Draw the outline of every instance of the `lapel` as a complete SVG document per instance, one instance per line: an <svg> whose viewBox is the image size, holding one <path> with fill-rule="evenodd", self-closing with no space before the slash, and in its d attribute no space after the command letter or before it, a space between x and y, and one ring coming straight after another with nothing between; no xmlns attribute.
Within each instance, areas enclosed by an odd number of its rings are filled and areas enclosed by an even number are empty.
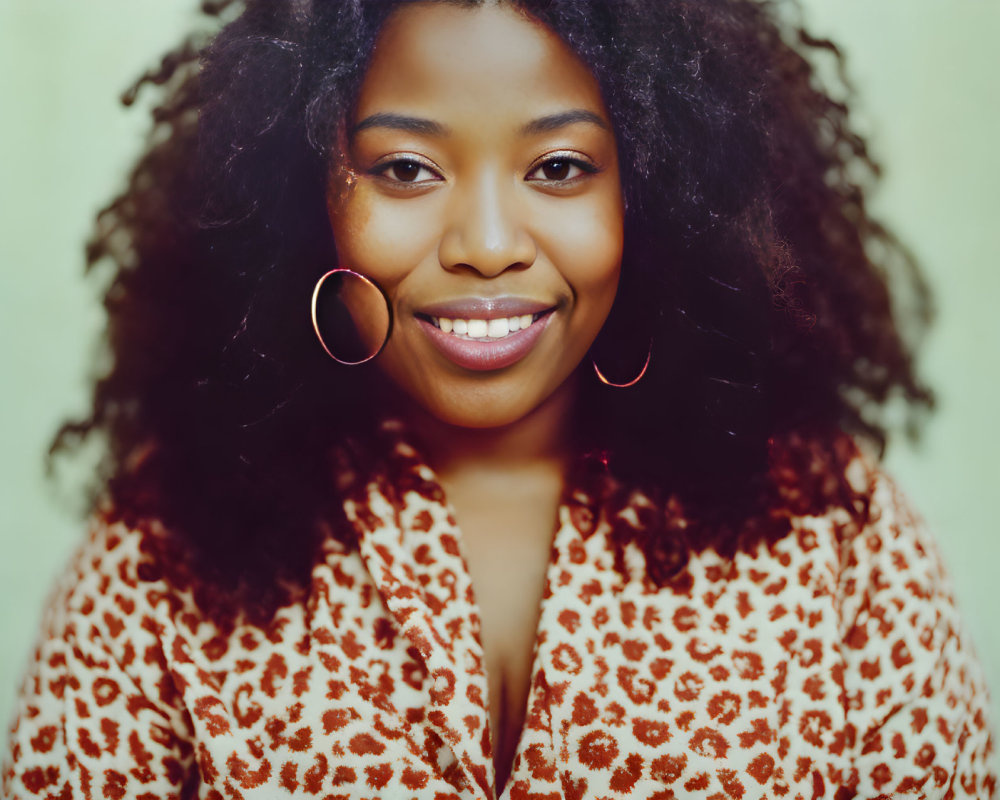
<svg viewBox="0 0 1000 800"><path fill-rule="evenodd" d="M348 518L357 530L358 550L398 630L421 656L428 674L428 699L423 719L413 721L424 728L424 740L431 751L435 750L439 768L464 797L493 797L494 773L489 732L486 677L479 631L480 623L472 592L471 579L459 549L459 532L433 474L403 437L401 425L392 421L382 425L388 455L365 483L349 494L344 506Z"/></svg>

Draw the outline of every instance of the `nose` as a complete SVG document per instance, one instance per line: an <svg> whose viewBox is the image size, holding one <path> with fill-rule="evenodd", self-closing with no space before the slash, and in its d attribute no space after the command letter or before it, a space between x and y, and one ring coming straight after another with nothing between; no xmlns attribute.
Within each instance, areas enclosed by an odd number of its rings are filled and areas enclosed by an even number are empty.
<svg viewBox="0 0 1000 800"><path fill-rule="evenodd" d="M534 239L524 222L527 211L517 197L517 185L498 174L484 174L462 191L455 191L450 199L447 224L439 245L439 259L442 266L449 270L472 270L487 278L495 277L509 269L527 268L534 263L537 253Z"/></svg>

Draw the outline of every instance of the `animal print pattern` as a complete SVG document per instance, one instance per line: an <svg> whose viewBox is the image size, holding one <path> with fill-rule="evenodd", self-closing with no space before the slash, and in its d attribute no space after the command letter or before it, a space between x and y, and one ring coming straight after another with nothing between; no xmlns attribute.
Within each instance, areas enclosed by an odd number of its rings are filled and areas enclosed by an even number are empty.
<svg viewBox="0 0 1000 800"><path fill-rule="evenodd" d="M684 578L659 591L645 578L641 550L627 550L624 570L616 569L608 520L572 498L560 508L537 635L526 719L504 798L689 798L703 800L766 798L986 798L994 794L986 689L961 628L936 551L890 482L874 473L873 516L865 530L853 529L846 513L796 519L789 536L724 557L710 549L693 555ZM166 582L139 534L118 524L97 524L54 597L42 641L24 686L3 773L4 795L15 798L397 798L494 798L494 781L479 619L457 528L435 477L391 424L392 467L366 481L345 472L341 486L357 486L345 508L359 535L356 549L329 540L313 571L308 600L285 607L266 628L245 621L221 630L198 613L190 594ZM645 499L638 493L617 521L635 522Z"/></svg>

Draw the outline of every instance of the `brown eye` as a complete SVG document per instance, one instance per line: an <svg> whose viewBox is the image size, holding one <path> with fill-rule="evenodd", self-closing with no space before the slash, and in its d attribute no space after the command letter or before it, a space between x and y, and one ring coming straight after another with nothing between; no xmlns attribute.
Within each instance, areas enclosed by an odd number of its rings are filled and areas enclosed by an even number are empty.
<svg viewBox="0 0 1000 800"><path fill-rule="evenodd" d="M546 180L553 180L557 181L564 180L568 177L571 165L569 161L561 160L552 160L542 165L541 170L543 175Z"/></svg>
<svg viewBox="0 0 1000 800"><path fill-rule="evenodd" d="M392 177L401 182L412 182L416 180L420 172L422 165L414 161L397 161L392 164L389 171Z"/></svg>
<svg viewBox="0 0 1000 800"><path fill-rule="evenodd" d="M394 184L421 185L439 180L441 176L434 168L419 160L407 157L402 157L391 160L384 161L371 169L371 174L379 177Z"/></svg>
<svg viewBox="0 0 1000 800"><path fill-rule="evenodd" d="M599 168L585 160L555 155L549 159L537 164L527 176L527 180L542 182L554 185L563 184L569 184L582 175L595 173Z"/></svg>

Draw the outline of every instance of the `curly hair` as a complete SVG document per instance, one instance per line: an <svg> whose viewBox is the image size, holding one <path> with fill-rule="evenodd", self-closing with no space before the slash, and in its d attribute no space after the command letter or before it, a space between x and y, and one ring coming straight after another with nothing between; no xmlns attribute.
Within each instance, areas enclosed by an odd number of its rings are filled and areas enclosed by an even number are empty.
<svg viewBox="0 0 1000 800"><path fill-rule="evenodd" d="M647 376L633 390L615 391L587 383L579 405L581 475L597 475L607 464L623 486L640 486L703 525L687 529L691 543L746 529L789 502L777 476L792 470L822 489L796 495L800 511L818 511L849 496L837 431L864 435L885 446L887 403L901 397L914 409L931 406L931 395L914 373L913 347L895 318L888 285L904 284L914 299L905 322L916 332L930 319L928 294L911 257L866 210L865 194L879 170L849 123L847 106L825 93L804 51L839 53L833 44L781 26L774 3L754 0L509 0L559 35L592 70L600 84L616 131L627 210L622 278L613 312L596 346L653 354ZM336 125L349 115L379 30L398 3L387 0L224 0L203 3L204 12L229 21L211 41L188 40L133 86L126 103L146 84L163 86L147 150L133 170L126 190L100 214L87 264L110 260L117 267L106 293L111 368L96 383L90 418L64 426L52 448L58 451L97 431L108 436L104 475L114 515L133 525L161 524L216 594L202 603L273 609L308 572L318 542L342 514L331 480L330 448L375 422L363 375L331 363L313 337L306 308L312 285L336 260L324 197ZM679 526L661 520L638 535L659 580L676 573L676 545L664 542Z"/></svg>

